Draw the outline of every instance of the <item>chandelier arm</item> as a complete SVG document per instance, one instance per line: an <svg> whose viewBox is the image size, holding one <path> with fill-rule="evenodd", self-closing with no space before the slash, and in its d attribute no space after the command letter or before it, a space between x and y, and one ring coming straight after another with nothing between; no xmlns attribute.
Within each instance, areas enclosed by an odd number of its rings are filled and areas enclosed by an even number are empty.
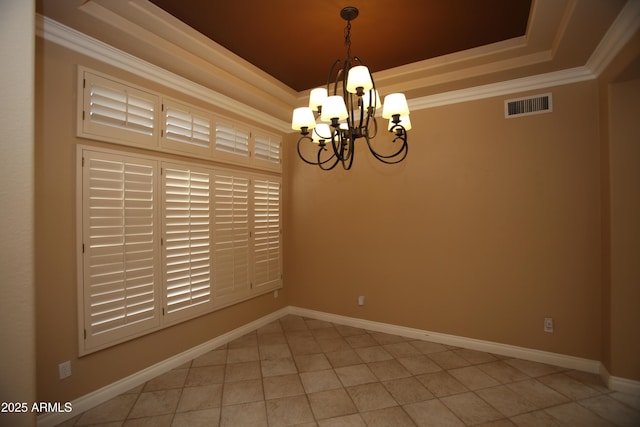
<svg viewBox="0 0 640 427"><path fill-rule="evenodd" d="M365 132L366 132L368 125L368 112L366 118L366 122L365 119L365 110L364 101L362 97L358 96L357 99L357 106L360 111L359 118L359 122L358 127L361 131L360 133L364 133L362 131L364 128Z"/></svg>
<svg viewBox="0 0 640 427"><path fill-rule="evenodd" d="M391 142L396 143L399 139L402 143L397 151L389 155L384 155L377 152L372 146L370 142L370 138L365 138L370 151L374 157L380 161L387 164L394 164L399 163L405 159L408 153L408 147L407 134L405 129L400 125L396 125L391 129L396 131L395 137ZM402 156L396 160L391 161L388 159L394 159L399 156Z"/></svg>
<svg viewBox="0 0 640 427"><path fill-rule="evenodd" d="M319 146L317 155L318 161L313 161L307 160L303 155L300 148L302 141L306 139L313 143L312 137L307 136L302 136L298 139L297 146L297 151L300 158L306 163L311 165L320 166L332 160L335 156L335 154L323 161L321 159L321 155L323 151L329 151L325 147ZM337 157L335 163L338 161Z"/></svg>
<svg viewBox="0 0 640 427"><path fill-rule="evenodd" d="M370 114L367 110L367 134L369 134L369 123L370 117L374 124L375 130L371 138L375 138L377 134L378 127L377 126L377 122L375 118L375 114L379 106L377 104L378 96L376 95L377 91L373 75L370 71L369 74L372 84L372 88L370 91L370 103L374 107ZM368 110L368 105L366 109Z"/></svg>
<svg viewBox="0 0 640 427"><path fill-rule="evenodd" d="M331 93L330 90L331 83L333 79L333 75L336 74L336 79L334 83L333 94L334 95L336 95L337 89L337 85L339 77L341 74L341 70L344 70L339 68L335 68L342 62L338 59L333 63L327 76L327 93ZM338 71L335 70L337 69Z"/></svg>
<svg viewBox="0 0 640 427"><path fill-rule="evenodd" d="M334 155L340 160L342 160L344 155L344 150L343 139L339 128L332 134L331 141L331 145L333 149Z"/></svg>
<svg viewBox="0 0 640 427"><path fill-rule="evenodd" d="M349 146L348 153L348 157L342 161L342 165L344 170L350 170L353 164L354 156L354 140L355 139L351 138L348 140Z"/></svg>
<svg viewBox="0 0 640 427"><path fill-rule="evenodd" d="M349 161L351 164L353 161L353 157L355 146L355 142L356 138L351 131L348 131L348 135L346 135L346 141L343 145L347 154L343 157L344 161ZM346 130L345 133L347 133Z"/></svg>
<svg viewBox="0 0 640 427"><path fill-rule="evenodd" d="M344 169L347 170L351 169L353 162L354 144L354 140L349 131L338 128L332 138L332 146L334 150L336 158L340 161Z"/></svg>
<svg viewBox="0 0 640 427"><path fill-rule="evenodd" d="M334 132L332 132L331 139L331 143L333 154L329 158L324 161L321 161L321 154L322 150L327 151L329 150L325 147L322 147L318 152L318 160L317 164L321 169L326 171L334 169L341 160L341 156L337 149L334 141L335 137ZM331 165L327 167L323 166L333 159L335 159Z"/></svg>
<svg viewBox="0 0 640 427"><path fill-rule="evenodd" d="M367 135L370 137L368 138L374 139L377 135L378 130L377 119L376 120L375 116L371 116L371 122L373 125L373 133L372 135L369 131L369 121L368 120L367 127Z"/></svg>
<svg viewBox="0 0 640 427"><path fill-rule="evenodd" d="M379 107L377 104L378 100L376 84L372 73L370 71L369 74L372 84L372 88L370 91L370 103L373 107L373 109L369 115L369 111L367 111L368 116L367 117L367 134L369 134L369 120L372 119L374 126L374 131L372 136L371 134L371 138L375 138L377 134L378 127L377 125L377 121L375 117L376 112Z"/></svg>
<svg viewBox="0 0 640 427"><path fill-rule="evenodd" d="M327 160L323 161L320 160L321 152L319 149L318 154L318 163L314 163L321 168L321 169L326 171L334 169L337 165L340 160L335 154L328 158ZM323 166L333 159L335 159L334 163L327 167Z"/></svg>
<svg viewBox="0 0 640 427"><path fill-rule="evenodd" d="M396 152L394 156L382 156L375 151L371 150L372 155L379 161L386 164L396 164L401 162L407 157L408 151L408 146L405 142L402 147L402 149ZM400 155L402 156L397 159L395 158ZM390 159L394 159L396 160L388 160Z"/></svg>
<svg viewBox="0 0 640 427"><path fill-rule="evenodd" d="M302 140L308 140L313 143L313 141L311 137L307 136L302 136L298 139L297 144L297 151L300 158L306 163L312 165L318 165L318 163L307 160L302 153L300 148Z"/></svg>

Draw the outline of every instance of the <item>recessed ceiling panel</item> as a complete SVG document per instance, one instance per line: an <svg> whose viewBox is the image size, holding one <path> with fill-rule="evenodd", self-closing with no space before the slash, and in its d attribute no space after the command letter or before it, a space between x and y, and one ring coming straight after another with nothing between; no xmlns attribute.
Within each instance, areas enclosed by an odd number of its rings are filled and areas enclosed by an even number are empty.
<svg viewBox="0 0 640 427"><path fill-rule="evenodd" d="M532 0L356 0L348 1L326 0L305 1L295 0L236 0L232 1L204 0L149 0L156 5L199 32L294 89L300 91L325 84L329 69L335 60L345 58L344 34L346 23L340 16L340 10L347 5L359 8L359 16L351 22L352 55L357 56L374 72L525 35Z"/></svg>

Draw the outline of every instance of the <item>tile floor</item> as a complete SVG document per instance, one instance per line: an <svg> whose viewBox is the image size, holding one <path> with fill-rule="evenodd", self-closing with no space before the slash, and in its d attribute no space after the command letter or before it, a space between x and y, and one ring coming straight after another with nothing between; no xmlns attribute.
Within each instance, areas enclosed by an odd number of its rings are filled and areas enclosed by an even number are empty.
<svg viewBox="0 0 640 427"><path fill-rule="evenodd" d="M640 397L607 390L597 375L502 356L375 332L289 315L154 379L66 422L63 426L287 426L561 426L640 426Z"/></svg>

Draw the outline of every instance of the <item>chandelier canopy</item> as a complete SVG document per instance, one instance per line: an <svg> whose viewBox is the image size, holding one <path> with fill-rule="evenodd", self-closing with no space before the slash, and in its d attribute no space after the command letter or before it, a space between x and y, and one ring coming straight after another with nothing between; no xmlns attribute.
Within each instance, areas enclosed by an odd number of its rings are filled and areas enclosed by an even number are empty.
<svg viewBox="0 0 640 427"><path fill-rule="evenodd" d="M322 170L331 170L340 163L346 171L352 167L355 139L364 138L371 153L377 160L387 164L394 164L403 161L408 154L407 132L411 127L407 102L403 93L394 93L387 95L382 104L372 74L361 59L351 55L351 22L360 14L356 7L345 7L340 14L347 23L345 30L345 44L347 51L344 61L337 60L330 69L326 86L310 90L309 106L294 109L292 119L292 129L300 131L301 135L297 143L298 154L305 163L319 166ZM378 131L376 112L381 109L383 119L389 119L388 131L392 133L392 148L387 152L382 153L375 150L372 141ZM317 156L310 159L302 153L309 152L308 144L317 145Z"/></svg>

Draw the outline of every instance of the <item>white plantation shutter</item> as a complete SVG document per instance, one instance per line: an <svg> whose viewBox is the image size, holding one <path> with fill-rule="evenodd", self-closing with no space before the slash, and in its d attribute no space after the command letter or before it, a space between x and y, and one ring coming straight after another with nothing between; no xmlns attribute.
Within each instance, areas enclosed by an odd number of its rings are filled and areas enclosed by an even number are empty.
<svg viewBox="0 0 640 427"><path fill-rule="evenodd" d="M253 179L254 214L254 230L253 251L254 284L257 289L261 289L281 286L282 271L280 220L281 192L281 186L279 181L267 179Z"/></svg>
<svg viewBox="0 0 640 427"><path fill-rule="evenodd" d="M256 133L254 140L254 157L256 160L263 161L275 164L279 164L281 160L281 138L274 135L260 133Z"/></svg>
<svg viewBox="0 0 640 427"><path fill-rule="evenodd" d="M157 162L101 153L85 152L83 171L83 296L85 348L93 348L120 341L127 337L155 327L159 324L157 283L159 279L159 254L157 206L156 198Z"/></svg>
<svg viewBox="0 0 640 427"><path fill-rule="evenodd" d="M169 321L209 310L212 302L211 289L211 251L210 200L210 177L208 171L194 169L182 166L163 164L164 222L164 251L166 306L166 316Z"/></svg>
<svg viewBox="0 0 640 427"><path fill-rule="evenodd" d="M220 152L232 154L236 156L249 157L249 147L250 131L246 128L232 122L217 121L216 124L215 149Z"/></svg>
<svg viewBox="0 0 640 427"><path fill-rule="evenodd" d="M157 96L123 84L86 72L84 81L83 130L87 135L102 136L112 139L127 141L147 145L157 145L156 117L159 103Z"/></svg>
<svg viewBox="0 0 640 427"><path fill-rule="evenodd" d="M163 107L164 113L163 117L164 123L164 138L169 141L174 141L173 143L169 142L164 145L184 151L198 153L208 153L211 145L211 120L206 112L198 111L187 106L171 102L165 102Z"/></svg>
<svg viewBox="0 0 640 427"><path fill-rule="evenodd" d="M214 265L213 263L216 303L222 304L228 301L244 296L248 293L250 284L249 269L249 178L230 173L215 173L214 225L215 229L214 240Z"/></svg>
<svg viewBox="0 0 640 427"><path fill-rule="evenodd" d="M154 103L141 97L136 96L125 89L116 89L92 82L90 88L89 119L90 121L149 135L153 135L154 113Z"/></svg>
<svg viewBox="0 0 640 427"><path fill-rule="evenodd" d="M281 180L278 176L231 169L216 168L176 161L164 162L162 158L95 147L78 146L78 242L83 249L78 254L78 302L80 313L79 331L80 353L86 354L241 301L282 286L281 203Z"/></svg>

